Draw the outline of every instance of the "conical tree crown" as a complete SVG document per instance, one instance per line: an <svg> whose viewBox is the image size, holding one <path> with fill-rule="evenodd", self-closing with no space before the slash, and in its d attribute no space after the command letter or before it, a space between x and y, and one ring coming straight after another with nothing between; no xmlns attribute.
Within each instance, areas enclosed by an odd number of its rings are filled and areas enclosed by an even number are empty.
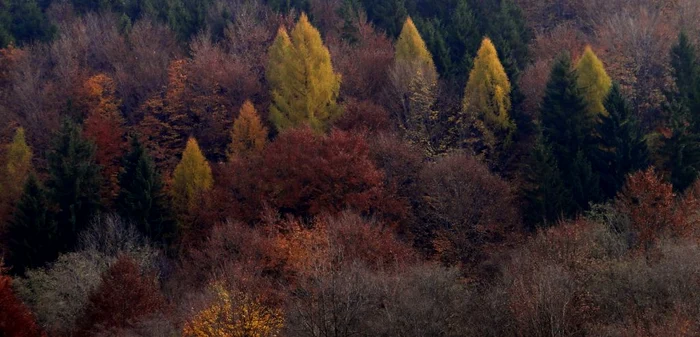
<svg viewBox="0 0 700 337"><path fill-rule="evenodd" d="M500 62L495 46L489 38L485 38L482 43L474 62L465 91L464 106L465 113L475 114L481 118L487 123L504 129L513 127L509 114L511 103L510 95L511 91L511 85L504 68Z"/></svg>
<svg viewBox="0 0 700 337"><path fill-rule="evenodd" d="M78 235L94 216L102 207L99 194L101 183L100 167L96 164L94 143L84 139L80 128L70 120L65 120L54 141L54 147L48 158L50 178L47 183L51 200L58 205L58 212L56 216L56 220L64 250L72 250L77 242Z"/></svg>
<svg viewBox="0 0 700 337"><path fill-rule="evenodd" d="M213 185L213 178L211 169L200 149L197 142L194 138L190 138L182 155L182 159L175 169L173 176L173 183L172 190L174 204L179 208L186 207L190 208L194 206L201 194L211 189Z"/></svg>
<svg viewBox="0 0 700 337"><path fill-rule="evenodd" d="M606 72L602 62L593 51L590 46L587 46L582 56L576 66L577 76L578 74L577 83L586 102L588 113L592 116L596 116L600 114L607 114L603 105L604 101L608 94L612 86L612 81Z"/></svg>
<svg viewBox="0 0 700 337"><path fill-rule="evenodd" d="M243 105L238 116L234 122L231 135L232 141L229 147L228 154L229 158L238 155L244 155L248 153L261 151L265 144L267 139L268 131L263 125L255 108L248 99Z"/></svg>
<svg viewBox="0 0 700 337"><path fill-rule="evenodd" d="M155 163L135 136L132 141L132 149L123 159L123 169L119 176L119 194L116 201L117 209L121 215L134 221L141 232L155 242L162 242L172 234L174 230L172 221L169 217L168 203L163 192L163 186L161 178L156 169Z"/></svg>
<svg viewBox="0 0 700 337"><path fill-rule="evenodd" d="M12 143L9 144L7 151L4 176L4 186L5 190L3 192L8 198L17 199L21 193L31 168L32 151L26 142L24 129L20 127L16 131Z"/></svg>
<svg viewBox="0 0 700 337"><path fill-rule="evenodd" d="M271 87L273 104L270 109L270 119L279 131L284 129L307 123L316 131L323 131L342 112L336 102L340 87L340 75L334 72L329 51L324 45L318 30L311 25L306 15L303 13L289 36L282 27L269 51L269 62L267 70L267 78Z"/></svg>
<svg viewBox="0 0 700 337"><path fill-rule="evenodd" d="M27 178L24 186L22 195L17 204L13 218L8 227L7 232L9 254L8 261L16 274L22 274L28 268L41 267L58 257L60 246L57 235L57 229L49 214L49 205L45 191L36 177L31 173Z"/></svg>
<svg viewBox="0 0 700 337"><path fill-rule="evenodd" d="M406 19L401 32L395 45L395 62L408 62L413 63L415 62L429 67L434 70L435 67L432 56L411 18L410 17Z"/></svg>

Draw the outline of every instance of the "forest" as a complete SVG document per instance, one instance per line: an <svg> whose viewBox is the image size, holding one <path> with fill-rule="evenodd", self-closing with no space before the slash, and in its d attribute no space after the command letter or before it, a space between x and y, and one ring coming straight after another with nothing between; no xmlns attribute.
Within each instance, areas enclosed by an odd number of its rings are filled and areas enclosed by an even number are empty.
<svg viewBox="0 0 700 337"><path fill-rule="evenodd" d="M700 0L0 0L0 337L162 337L435 337L700 336Z"/></svg>

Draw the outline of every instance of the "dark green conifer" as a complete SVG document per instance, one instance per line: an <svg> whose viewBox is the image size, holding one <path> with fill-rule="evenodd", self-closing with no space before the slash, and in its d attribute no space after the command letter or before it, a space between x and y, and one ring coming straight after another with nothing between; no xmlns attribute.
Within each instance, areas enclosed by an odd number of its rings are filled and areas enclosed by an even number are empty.
<svg viewBox="0 0 700 337"><path fill-rule="evenodd" d="M156 169L155 163L135 136L132 141L132 150L123 158L123 169L119 176L120 192L116 201L117 210L124 217L132 220L143 234L155 243L163 243L171 239L175 229L174 221L169 217L168 197L164 194L161 178Z"/></svg>

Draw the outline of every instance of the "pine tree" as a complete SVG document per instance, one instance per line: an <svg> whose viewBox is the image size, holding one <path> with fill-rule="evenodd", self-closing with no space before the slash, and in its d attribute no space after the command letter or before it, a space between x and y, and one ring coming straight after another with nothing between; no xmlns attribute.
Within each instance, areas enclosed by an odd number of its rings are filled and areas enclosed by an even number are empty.
<svg viewBox="0 0 700 337"><path fill-rule="evenodd" d="M228 151L228 157L241 156L250 153L260 152L264 147L267 140L268 130L262 123L255 108L251 102L247 100L240 109L239 115L234 122L231 134L231 142Z"/></svg>
<svg viewBox="0 0 700 337"><path fill-rule="evenodd" d="M672 47L671 54L671 62L678 98L671 98L682 104L689 110L691 119L694 125L694 129L696 132L700 131L700 64L696 54L695 48L689 40L685 32L680 32L677 44Z"/></svg>
<svg viewBox="0 0 700 337"><path fill-rule="evenodd" d="M325 131L332 121L339 116L342 112L336 101L339 93L341 76L334 72L329 51L323 44L320 33L311 25L306 15L303 13L289 36L284 28L280 28L277 36L269 51L269 61L266 73L271 88L272 102L270 109L270 119L277 129L281 130L302 124L307 123L316 131Z"/></svg>
<svg viewBox="0 0 700 337"><path fill-rule="evenodd" d="M182 212L186 212L194 209L197 205L203 193L209 191L213 186L213 178L211 169L194 138L190 138L182 155L182 159L175 169L173 175L172 190L174 207Z"/></svg>
<svg viewBox="0 0 700 337"><path fill-rule="evenodd" d="M64 251L74 248L78 235L92 219L101 208L100 199L100 190L101 182L100 169L95 160L95 147L93 143L83 138L80 128L72 121L65 119L54 141L54 146L48 157L48 166L50 177L47 183L50 199L57 207L56 221L58 228L61 247Z"/></svg>
<svg viewBox="0 0 700 337"><path fill-rule="evenodd" d="M8 261L16 274L23 274L26 269L41 267L57 258L61 248L56 225L49 212L50 206L44 189L33 174L28 178L24 188L24 192L17 205L12 220L9 225L7 232L9 254Z"/></svg>
<svg viewBox="0 0 700 337"><path fill-rule="evenodd" d="M505 71L499 60L496 50L490 39L485 38L474 61L474 66L470 74L465 90L462 113L458 125L462 136L475 150L476 154L485 154L488 159L496 159L498 155L498 149L502 150L510 145L510 141L516 127L510 116L511 104L511 86Z"/></svg>
<svg viewBox="0 0 700 337"><path fill-rule="evenodd" d="M628 174L636 171L645 169L649 164L649 151L637 122L626 99L622 95L619 85L614 83L603 105L608 115L600 115L600 122L596 126L596 137L597 145L591 155L594 169L600 173L600 183L603 194L606 198L613 198L622 187Z"/></svg>
<svg viewBox="0 0 700 337"><path fill-rule="evenodd" d="M526 223L530 226L548 225L552 225L563 216L568 214L573 207L571 203L571 196L569 191L565 186L556 160L552 154L551 149L540 135L533 149L528 163L525 167L524 174L525 181L524 196L526 203L524 211Z"/></svg>
<svg viewBox="0 0 700 337"><path fill-rule="evenodd" d="M31 170L32 152L26 142L24 129L20 127L16 131L12 142L8 146L5 161L2 189L3 198L10 201L17 200L21 194L28 176Z"/></svg>
<svg viewBox="0 0 700 337"><path fill-rule="evenodd" d="M163 190L162 180L156 169L155 163L135 136L132 140L131 150L123 159L123 169L119 176L120 192L116 201L116 208L121 215L133 221L143 234L154 242L163 243L174 236L174 223L169 214L168 200Z"/></svg>
<svg viewBox="0 0 700 337"><path fill-rule="evenodd" d="M56 28L51 23L38 5L36 0L9 0L9 10L12 20L10 30L15 42L19 45L23 45L27 43L36 42L47 42L51 40L55 34Z"/></svg>
<svg viewBox="0 0 700 337"><path fill-rule="evenodd" d="M605 115L606 113L603 104L612 86L612 80L607 74L602 63L594 53L590 46L587 46L576 66L577 76L577 83L586 101L588 113L592 116Z"/></svg>

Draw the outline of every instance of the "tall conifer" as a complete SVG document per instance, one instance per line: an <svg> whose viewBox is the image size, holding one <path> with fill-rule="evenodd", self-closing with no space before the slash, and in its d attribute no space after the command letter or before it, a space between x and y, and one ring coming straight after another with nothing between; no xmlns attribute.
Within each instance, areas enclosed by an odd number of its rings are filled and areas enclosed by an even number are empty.
<svg viewBox="0 0 700 337"><path fill-rule="evenodd" d="M269 61L266 73L271 88L272 98L272 104L270 108L270 119L277 129L281 130L302 124L307 122L315 131L324 131L342 112L336 101L339 93L341 79L339 74L335 73L332 66L330 52L323 44L320 33L310 23L306 14L302 15L289 36L284 28L280 28L277 36L269 51Z"/></svg>
<svg viewBox="0 0 700 337"><path fill-rule="evenodd" d="M595 117L606 114L603 104L612 86L612 81L606 72L603 64L594 53L590 46L587 46L583 54L576 65L577 77L577 83L586 102L588 112L591 116Z"/></svg>

